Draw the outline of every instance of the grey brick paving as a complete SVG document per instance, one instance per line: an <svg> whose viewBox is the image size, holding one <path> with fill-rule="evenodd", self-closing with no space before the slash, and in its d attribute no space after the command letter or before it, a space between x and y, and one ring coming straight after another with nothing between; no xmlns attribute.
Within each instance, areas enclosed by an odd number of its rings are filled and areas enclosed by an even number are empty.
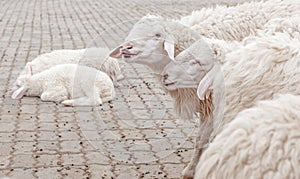
<svg viewBox="0 0 300 179"><path fill-rule="evenodd" d="M181 172L189 160L193 147L193 139L191 135L196 123L178 120L174 114L171 98L163 92L150 72L144 66L124 64L125 78L116 90L118 97L111 103L98 107L80 107L68 108L56 103L42 102L37 98L26 97L20 100L11 100L10 88L26 62L30 61L40 54L58 49L77 49L95 45L105 45L112 47L120 43L135 22L144 15L150 13L175 18L206 6L214 5L218 1L182 0L178 1L138 0L121 1L123 0L0 0L0 7L0 114L0 177L5 175L15 179L22 178L179 178ZM234 4L241 1L233 1L219 0L218 4Z"/></svg>

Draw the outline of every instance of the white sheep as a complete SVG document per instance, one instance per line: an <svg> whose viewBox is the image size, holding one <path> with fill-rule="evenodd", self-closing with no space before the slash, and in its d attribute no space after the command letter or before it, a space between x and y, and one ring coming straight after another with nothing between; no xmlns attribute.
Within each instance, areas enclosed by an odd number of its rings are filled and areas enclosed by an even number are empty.
<svg viewBox="0 0 300 179"><path fill-rule="evenodd" d="M123 78L121 72L119 65L117 60L113 58L107 56L110 51L106 48L86 48L88 49L73 50L69 50L65 49L61 50L56 50L49 53L42 54L37 57L32 61L27 63L27 65L30 65L32 69L32 74L36 74L52 67L56 65L63 64L76 64L83 65L95 68L104 72L108 74L115 84L117 80ZM22 71L14 84L13 89L14 90L22 86L24 77L26 78L26 68Z"/></svg>
<svg viewBox="0 0 300 179"><path fill-rule="evenodd" d="M192 87L199 82L198 91L198 95L205 105L201 106L203 125L196 142L196 146L199 151L195 150L195 153L191 162L185 170L185 177L193 177L193 170L202 151L203 145L207 142L209 137L212 137L223 130L224 126L229 122L241 111L252 106L255 101L267 99L271 99L273 93L291 93L296 95L300 95L300 40L292 38L287 34L283 33L275 33L275 35L267 35L254 38L245 45L225 55L224 64L218 63L219 59L212 58L204 54L203 57L200 52L195 58L183 58L188 55L178 55L176 58L176 63L171 63L167 65L164 71L165 80L164 78L165 87L171 89ZM207 94L210 88L214 89L212 93ZM222 89L226 89L224 99ZM192 50L182 53L194 52ZM224 78L223 84L220 76ZM188 75L180 75L180 74L188 73ZM199 43L200 46L206 43ZM219 78L214 78L216 74ZM218 81L213 83L214 79ZM193 63L196 59L197 63Z"/></svg>
<svg viewBox="0 0 300 179"><path fill-rule="evenodd" d="M300 178L300 173L299 168L300 164L299 160L300 156L300 96L288 94L275 95L273 100L260 101L253 107L244 110L238 114L226 127L226 128L215 137L214 141L210 143L208 148L202 155L196 168L195 178L199 179L214 178Z"/></svg>
<svg viewBox="0 0 300 179"><path fill-rule="evenodd" d="M248 2L234 6L230 7L224 6L219 6L212 8L203 8L199 10L193 12L189 15L184 17L179 20L180 23L189 27L193 30L202 35L209 38L215 38L225 40L238 40L240 41L251 34L255 34L257 29L262 29L264 25L269 21L275 18L282 18L300 14L300 1L288 0L270 0L263 2L264 1L256 2Z"/></svg>
<svg viewBox="0 0 300 179"><path fill-rule="evenodd" d="M109 76L105 73L90 67L73 64L67 64L57 65L41 72L36 74L32 75L32 69L29 63L26 66L26 73L23 79L23 85L12 94L12 99L21 99L24 95L29 96L40 96L42 101L49 101L60 102L67 106L97 105L98 105L111 100L115 97L115 93L113 84Z"/></svg>
<svg viewBox="0 0 300 179"><path fill-rule="evenodd" d="M286 0L288 1L274 0L276 1L258 2L247 3L243 5L239 5L232 7L227 11L225 7L211 8L199 12L195 12L189 17L184 18L180 20L170 20L151 15L146 16L136 23L125 40L125 43L111 52L110 57L123 58L125 62L142 64L147 66L155 73L160 75L164 67L181 52L187 48L197 40L201 38L200 35L207 37L235 40L240 40L254 32L259 28L263 27L263 25L273 18L280 17L287 17L296 14L300 14L300 1ZM188 88L170 91L170 95L175 99L175 109L178 114L185 118L192 118L191 113L198 112L201 105L201 101L193 99L197 91ZM214 19L208 18L208 12L213 14ZM195 28L201 26L202 23L204 31ZM213 23L207 27L205 24ZM196 31L191 31L190 27ZM255 10L260 8L260 11Z"/></svg>

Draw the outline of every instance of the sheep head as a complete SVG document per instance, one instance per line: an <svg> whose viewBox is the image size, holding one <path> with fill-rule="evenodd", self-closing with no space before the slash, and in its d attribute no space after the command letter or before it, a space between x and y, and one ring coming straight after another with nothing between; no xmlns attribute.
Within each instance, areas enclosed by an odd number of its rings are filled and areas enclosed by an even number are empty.
<svg viewBox="0 0 300 179"><path fill-rule="evenodd" d="M159 74L161 73L163 68L171 61L169 60L174 60L174 57L197 39L201 37L193 31L186 27L175 21L167 20L160 17L154 16L146 16L136 23L132 29L122 45L115 49L110 53L110 56L116 58L121 58L125 61L129 63L137 63L141 64L146 65Z"/></svg>
<svg viewBox="0 0 300 179"><path fill-rule="evenodd" d="M191 113L200 112L201 116L204 117L211 115L213 109L212 105L212 94L210 89L212 85L212 79L213 73L215 66L214 54L210 47L204 40L200 39L188 48L182 52L176 57L174 61L170 62L164 69L162 73L162 83L165 87L176 100L175 107L179 110L180 103L179 96L185 100L189 99L187 103L191 103L193 105L189 107L193 110L189 112Z"/></svg>
<svg viewBox="0 0 300 179"><path fill-rule="evenodd" d="M32 68L30 64L28 62L25 67L24 72L23 74L19 76L14 85L13 90L12 99L19 99L23 97L28 90L28 82L30 78L32 75Z"/></svg>
<svg viewBox="0 0 300 179"><path fill-rule="evenodd" d="M163 83L167 90L173 90L181 88L197 88L199 83L204 79L208 78L204 78L208 71L210 71L213 67L215 62L213 52L210 47L205 41L201 39L196 42L188 48L179 54L174 61L170 62L164 69L162 74L163 78ZM204 84L204 82L201 83Z"/></svg>

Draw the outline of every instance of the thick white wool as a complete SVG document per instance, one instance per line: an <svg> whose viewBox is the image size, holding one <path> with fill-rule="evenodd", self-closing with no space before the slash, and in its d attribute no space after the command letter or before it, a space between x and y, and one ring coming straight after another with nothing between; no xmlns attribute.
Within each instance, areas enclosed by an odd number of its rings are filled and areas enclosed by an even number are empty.
<svg viewBox="0 0 300 179"><path fill-rule="evenodd" d="M41 72L35 74L31 76L27 74L27 78L25 78L23 87L27 90L24 94L28 96L40 96L42 101L47 101L62 102L66 105L98 105L113 99L115 95L113 83L107 74L105 73L90 67L73 64L63 64L61 65L57 65Z"/></svg>
<svg viewBox="0 0 300 179"><path fill-rule="evenodd" d="M223 125L232 120L236 115L239 112L246 108L250 107L258 100L270 99L274 93L292 93L297 95L300 94L300 41L292 38L288 35L284 33L278 33L273 36L267 35L263 37L257 37L255 40L241 48L226 55L225 63L222 66L222 70L224 78L225 88L225 95L226 105L224 111Z"/></svg>
<svg viewBox="0 0 300 179"><path fill-rule="evenodd" d="M300 178L300 173L299 168L300 164L299 160L300 156L300 96L288 94L276 95L273 100L262 101L258 102L254 107L245 110L239 113L234 120L230 122L227 126L221 133L217 135L215 139L201 157L196 169L195 178L199 179L214 178Z"/></svg>
<svg viewBox="0 0 300 179"><path fill-rule="evenodd" d="M263 30L258 31L258 35L269 34L274 34L277 32L282 32L288 34L293 38L296 38L300 40L300 14L298 15L293 16L286 18L278 18L271 20L266 24L264 26L262 29Z"/></svg>
<svg viewBox="0 0 300 179"><path fill-rule="evenodd" d="M105 48L87 48L89 49L71 50L58 50L48 53L40 55L32 61L27 63L31 66L33 74L39 73L56 65L63 64L76 64L83 65L95 68L104 72L107 73L114 82L116 81L118 76L122 74L118 63L116 59L107 56L109 52L109 50ZM14 90L18 86L22 86L22 79L26 73L26 68L20 74L15 83Z"/></svg>
<svg viewBox="0 0 300 179"><path fill-rule="evenodd" d="M213 125L208 127L204 131L200 131L200 135L205 142L206 137L203 137L202 134L208 131L212 131L209 138L213 139L213 137L222 131L230 121L234 119L238 113L245 109L252 107L256 101L262 100L271 99L274 93L290 93L296 95L300 95L300 41L285 33L276 33L273 35L264 34L264 36L254 37L245 45L225 55L225 59L222 61L222 55L217 56L217 60L221 63L221 70L224 81L218 78L212 87L213 91L213 102L214 110L212 114L204 116L204 121L213 121ZM183 66L180 64L176 66L167 66L165 70L168 75L168 79L180 81L185 79L185 84L188 84L183 75L179 76L171 72L176 68ZM213 46L219 47L217 42L212 42ZM203 143L196 148L203 149ZM204 110L211 105L203 106ZM192 173L191 166L187 171ZM221 93L223 88L226 94ZM191 79L190 84L195 82ZM223 54L222 48L219 48ZM191 59L185 59L188 61ZM208 62L204 61L204 64Z"/></svg>
<svg viewBox="0 0 300 179"><path fill-rule="evenodd" d="M255 34L256 30L262 28L266 23L275 18L282 18L300 14L300 1L288 0L271 0L264 2L251 2L242 4L235 6L230 7L222 6L218 6L214 8L204 8L198 11L194 11L191 15L184 17L178 22L189 27L194 30L201 35L206 37L227 40L238 40L240 41L251 34Z"/></svg>

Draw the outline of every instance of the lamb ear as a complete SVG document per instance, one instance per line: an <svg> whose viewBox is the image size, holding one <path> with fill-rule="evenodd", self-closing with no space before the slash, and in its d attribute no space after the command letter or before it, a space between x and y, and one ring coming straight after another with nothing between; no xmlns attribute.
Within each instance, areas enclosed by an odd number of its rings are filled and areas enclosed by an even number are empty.
<svg viewBox="0 0 300 179"><path fill-rule="evenodd" d="M28 62L25 67L26 73L26 74L31 76L32 74L32 67Z"/></svg>
<svg viewBox="0 0 300 179"><path fill-rule="evenodd" d="M26 86L23 86L21 87L15 91L12 95L12 99L19 99L23 97L27 89L27 88L24 87Z"/></svg>
<svg viewBox="0 0 300 179"><path fill-rule="evenodd" d="M203 78L200 82L197 89L197 93L198 97L200 100L204 100L206 96L207 99L207 93L209 89L210 89L212 85L213 77L211 72L208 72Z"/></svg>
<svg viewBox="0 0 300 179"><path fill-rule="evenodd" d="M174 41L169 37L167 37L164 42L164 49L168 54L169 58L174 61L175 60L174 57L174 50L175 52L174 47L175 49L174 45Z"/></svg>

